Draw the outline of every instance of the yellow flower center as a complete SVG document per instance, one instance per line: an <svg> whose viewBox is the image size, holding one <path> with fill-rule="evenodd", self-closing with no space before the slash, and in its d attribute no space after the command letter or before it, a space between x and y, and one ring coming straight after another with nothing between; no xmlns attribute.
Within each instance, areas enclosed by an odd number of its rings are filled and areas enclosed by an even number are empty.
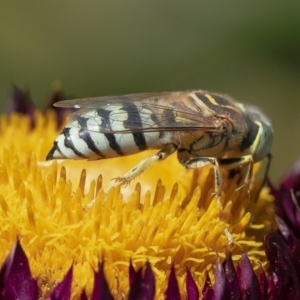
<svg viewBox="0 0 300 300"><path fill-rule="evenodd" d="M128 269L130 258L135 268L140 268L149 260L156 277L156 294L158 299L162 299L171 265L174 264L180 287L183 292L186 268L189 268L200 290L205 280L206 270L213 277L213 265L219 257L224 259L226 250L231 250L235 263L239 260L242 251L247 253L255 269L266 265L266 258L262 246L262 237L274 227L272 199L267 188L263 190L260 197L254 201L259 184L252 184L250 194L245 187L238 190L238 175L231 180L224 171L224 184L221 202L212 195L215 180L210 166L197 171L186 170L179 164L175 154L163 162L155 165L126 187L114 188L107 191L112 179L122 175L149 153L145 152L137 155L97 161L67 161L45 162L45 157L58 133L54 114L51 110L45 115L37 111L35 115L36 126L31 130L28 117L18 115L2 116L0 126L0 246L2 250L0 254L0 262L3 262L18 237L29 259L32 275L37 278L43 298L48 296L54 285L61 281L70 266L74 263L74 278L72 288L72 298L77 299L84 286L90 294L93 284L93 268L97 269L98 260L105 259L105 274L113 294L117 298L125 298L129 290ZM89 207L92 200L95 204Z"/></svg>

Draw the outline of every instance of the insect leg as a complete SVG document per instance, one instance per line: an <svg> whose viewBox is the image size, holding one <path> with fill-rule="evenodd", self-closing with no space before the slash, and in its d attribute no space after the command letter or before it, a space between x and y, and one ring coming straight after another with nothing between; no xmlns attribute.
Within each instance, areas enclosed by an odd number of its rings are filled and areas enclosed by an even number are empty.
<svg viewBox="0 0 300 300"><path fill-rule="evenodd" d="M265 185L267 181L267 178L269 171L272 159L272 154L270 153L268 153L266 157L267 159L267 164L263 175L263 179L261 184L259 188L255 197L254 196L254 200L255 202L258 198L262 189Z"/></svg>
<svg viewBox="0 0 300 300"><path fill-rule="evenodd" d="M156 162L164 159L176 151L177 147L172 144L170 144L155 154L148 157L147 157L141 161L134 167L126 173L123 177L119 178L117 178L115 183L113 185L114 187L129 183L130 181L139 175L151 166Z"/></svg>
<svg viewBox="0 0 300 300"><path fill-rule="evenodd" d="M219 197L221 196L222 186L222 177L219 166L218 159L213 157L201 157L190 159L190 154L188 150L184 149L179 149L178 152L178 159L181 164L186 168L191 169L196 169L201 168L211 163L214 167L215 183L215 189L214 194L215 194Z"/></svg>
<svg viewBox="0 0 300 300"><path fill-rule="evenodd" d="M249 186L252 177L253 165L253 158L251 155L247 155L245 156L244 156L236 158L229 158L219 159L219 162L220 164L228 169L232 169L246 165L247 167L246 172L243 176L244 180L243 184L236 189L238 190L244 186L244 185Z"/></svg>

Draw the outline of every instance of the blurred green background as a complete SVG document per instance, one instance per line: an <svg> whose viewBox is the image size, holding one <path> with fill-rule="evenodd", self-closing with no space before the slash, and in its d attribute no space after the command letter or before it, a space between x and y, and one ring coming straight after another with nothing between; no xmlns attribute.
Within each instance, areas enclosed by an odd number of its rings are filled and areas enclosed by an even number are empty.
<svg viewBox="0 0 300 300"><path fill-rule="evenodd" d="M251 103L261 107L271 118L274 124L275 138L273 150L274 158L271 174L277 180L292 164L299 154L300 144L300 2L296 1L206 1L160 0L66 1L50 0L52 1L1 1L0 18L0 112L4 112L14 83L21 88L30 89L32 97L39 107L44 107L51 91L51 85L57 79L63 83L66 94L71 97L80 97L141 92L183 90L200 88L228 94L242 102Z"/></svg>

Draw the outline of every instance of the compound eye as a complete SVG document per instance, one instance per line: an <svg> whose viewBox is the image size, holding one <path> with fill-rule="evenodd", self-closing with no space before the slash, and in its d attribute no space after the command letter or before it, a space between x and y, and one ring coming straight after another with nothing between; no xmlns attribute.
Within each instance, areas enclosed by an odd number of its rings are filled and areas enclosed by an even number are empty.
<svg viewBox="0 0 300 300"><path fill-rule="evenodd" d="M260 139L258 143L257 148L253 157L255 161L259 161L266 157L269 152L270 152L273 140L273 132L271 127L264 123L260 123L261 127L259 131L260 137Z"/></svg>

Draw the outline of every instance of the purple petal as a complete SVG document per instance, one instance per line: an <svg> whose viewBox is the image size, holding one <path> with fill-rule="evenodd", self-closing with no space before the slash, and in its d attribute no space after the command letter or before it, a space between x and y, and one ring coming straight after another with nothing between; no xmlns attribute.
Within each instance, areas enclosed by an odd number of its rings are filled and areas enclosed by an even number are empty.
<svg viewBox="0 0 300 300"><path fill-rule="evenodd" d="M223 300L230 299L230 293L228 283L226 279L225 271L224 270L219 260L220 259L218 259L214 267L215 282L214 289L214 294L213 298L214 300L218 300L225 299Z"/></svg>
<svg viewBox="0 0 300 300"><path fill-rule="evenodd" d="M223 267L225 271L225 275L227 280L228 286L230 292L231 298L230 297L231 300L240 299L241 295L241 289L240 291L239 281L237 275L232 259L231 253L228 251L227 250L225 262L223 262Z"/></svg>
<svg viewBox="0 0 300 300"><path fill-rule="evenodd" d="M46 109L48 108L52 108L55 103L63 100L66 99L64 94L62 86L61 85L59 86L54 87L50 96L47 104Z"/></svg>
<svg viewBox="0 0 300 300"><path fill-rule="evenodd" d="M292 255L292 263L295 269L297 278L298 278L298 282L300 282L300 240L292 247L291 251Z"/></svg>
<svg viewBox="0 0 300 300"><path fill-rule="evenodd" d="M263 296L261 292L259 283L252 266L250 261L245 253L242 253L242 255L241 260L239 265L240 275L239 280L242 293L242 299L262 299Z"/></svg>
<svg viewBox="0 0 300 300"><path fill-rule="evenodd" d="M297 161L294 165L292 169L283 181L281 185L287 190L293 189L296 191L300 191L300 161ZM299 194L298 196L300 196Z"/></svg>
<svg viewBox="0 0 300 300"><path fill-rule="evenodd" d="M275 207L276 219L280 231L285 238L288 244L294 244L300 237L300 162L297 162L289 174L279 187L279 189L275 189L270 183L271 191L275 198Z"/></svg>
<svg viewBox="0 0 300 300"><path fill-rule="evenodd" d="M80 299L81 300L88 300L88 297L87 297L85 289L81 292Z"/></svg>
<svg viewBox="0 0 300 300"><path fill-rule="evenodd" d="M8 112L15 112L23 114L28 115L33 118L33 114L35 107L35 105L32 100L28 91L24 91L15 86L14 87L8 109Z"/></svg>
<svg viewBox="0 0 300 300"><path fill-rule="evenodd" d="M154 299L155 293L155 279L154 274L151 267L149 262L147 262L146 265L146 267L144 275L142 279L142 283L138 299L150 300Z"/></svg>
<svg viewBox="0 0 300 300"><path fill-rule="evenodd" d="M130 258L129 271L129 286L131 287L134 282L136 281L136 277L138 272L136 271L135 270L132 264L132 262Z"/></svg>
<svg viewBox="0 0 300 300"><path fill-rule="evenodd" d="M4 262L3 263L0 270L0 295L1 295L4 289L5 285L5 276L7 272L9 256L8 256ZM1 296L0 298L1 300Z"/></svg>
<svg viewBox="0 0 300 300"><path fill-rule="evenodd" d="M130 289L128 299L131 300L137 299L138 295L139 295L142 282L142 268L141 268L137 271L136 272L132 266L132 270L130 270L131 276L130 276L131 278L129 279L131 283L130 284ZM133 275L133 271L135 272Z"/></svg>
<svg viewBox="0 0 300 300"><path fill-rule="evenodd" d="M71 295L71 288L73 276L73 266L71 266L64 278L55 288L52 293L50 297L51 300L69 300Z"/></svg>
<svg viewBox="0 0 300 300"><path fill-rule="evenodd" d="M197 286L189 270L187 270L186 275L186 286L187 296L188 300L195 300L199 299L199 291Z"/></svg>
<svg viewBox="0 0 300 300"><path fill-rule="evenodd" d="M2 267L1 272L1 277L3 281L4 286L2 292L3 299L11 300L14 299L31 300L38 299L38 289L37 282L31 276L31 274L28 260L18 240L16 244L6 259Z"/></svg>
<svg viewBox="0 0 300 300"><path fill-rule="evenodd" d="M275 211L276 215L280 218L282 222L278 224L280 230L283 230L283 234L285 234L287 241L294 242L300 238L300 208L298 203L293 200L292 195L293 191L281 191L281 197L275 196ZM283 222L285 226L283 228L282 224Z"/></svg>
<svg viewBox="0 0 300 300"><path fill-rule="evenodd" d="M25 115L27 115L30 119L30 123L31 127L34 127L34 111L36 107L32 100L28 91L24 91L14 86L14 87L11 98L8 105L7 110L8 113L15 112Z"/></svg>
<svg viewBox="0 0 300 300"><path fill-rule="evenodd" d="M54 105L55 103L65 99L67 98L64 93L61 87L57 88L56 88L51 95L46 108L52 108L55 112L57 116L57 120L58 126L59 127L62 125L66 118L66 115L71 112L73 112L77 109L70 108L66 108L56 107Z"/></svg>
<svg viewBox="0 0 300 300"><path fill-rule="evenodd" d="M202 299L205 300L212 300L214 295L214 293L210 279L208 273L207 274L206 279L202 292L202 297L203 295Z"/></svg>
<svg viewBox="0 0 300 300"><path fill-rule="evenodd" d="M174 265L172 265L170 274L169 275L168 283L167 288L165 292L165 299L168 300L179 300L181 299L180 294L180 292L177 279L176 277Z"/></svg>
<svg viewBox="0 0 300 300"><path fill-rule="evenodd" d="M291 226L291 222L287 222L289 223L289 225L284 221L288 219L286 217L285 220L281 219L281 217L277 214L275 214L275 218L278 228L279 231L284 238L286 242L290 245L296 243L297 239L297 237L294 233L294 230L292 224ZM283 207L280 209L284 209Z"/></svg>
<svg viewBox="0 0 300 300"><path fill-rule="evenodd" d="M295 268L295 266L293 265L291 253L288 247L278 233L272 233L266 236L264 241L266 254L271 266L277 277L277 281L271 295L277 296L281 299L299 299L299 282Z"/></svg>
<svg viewBox="0 0 300 300"><path fill-rule="evenodd" d="M130 300L141 299L150 300L154 299L155 293L155 279L150 263L147 262L146 265L144 275L142 278L142 269L144 268L141 268L137 271L135 271L130 261L130 266L129 270L130 276L130 282L131 282L129 294L128 299Z"/></svg>
<svg viewBox="0 0 300 300"><path fill-rule="evenodd" d="M91 299L94 300L113 299L112 295L111 295L107 281L105 277L104 270L104 263L102 262L98 264L98 272L94 272L94 284Z"/></svg>
<svg viewBox="0 0 300 300"><path fill-rule="evenodd" d="M268 300L268 281L265 273L263 269L261 268L260 267L259 276L259 284L262 295L263 295L262 300Z"/></svg>

